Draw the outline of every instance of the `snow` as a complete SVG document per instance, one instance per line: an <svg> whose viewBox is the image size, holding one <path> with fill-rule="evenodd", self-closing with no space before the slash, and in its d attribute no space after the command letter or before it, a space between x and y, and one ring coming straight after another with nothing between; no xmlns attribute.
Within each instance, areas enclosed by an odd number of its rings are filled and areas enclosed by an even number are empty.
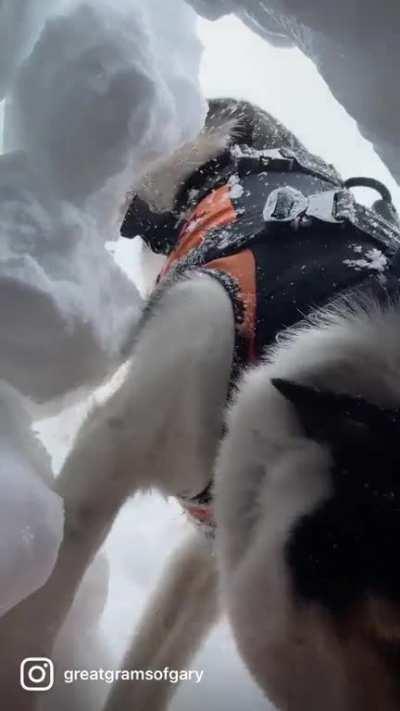
<svg viewBox="0 0 400 711"><path fill-rule="evenodd" d="M201 47L195 33L195 14L180 0L170 0L167 9L161 0L151 0L144 5L138 0L89 0L83 4L75 0L20 0L0 3L0 98L5 98L0 161L0 327L2 338L0 373L5 384L0 401L0 423L5 432L12 432L13 408L20 412L18 437L4 436L4 474L0 511L0 573L11 581L0 590L0 613L42 584L52 569L62 534L62 503L37 476L42 467L24 452L32 439L31 416L61 412L70 403L83 398L120 366L143 305L136 285L118 265L104 244L117 240L127 194L150 161L158 159L198 133L205 115L205 102L197 84Z"/></svg>
<svg viewBox="0 0 400 711"><path fill-rule="evenodd" d="M0 381L0 478L2 485L1 495L0 546L0 616L6 612L29 593L37 589L48 575L54 565L63 529L63 511L61 499L49 490L49 483L51 479L50 461L47 452L31 430L31 420L18 393L6 383Z"/></svg>
<svg viewBox="0 0 400 711"><path fill-rule="evenodd" d="M347 266L351 267L358 271L365 269L382 273L385 271L388 265L388 259L378 248L373 248L365 252L365 258L355 259L346 259L342 262ZM358 251L357 247L354 251Z"/></svg>
<svg viewBox="0 0 400 711"><path fill-rule="evenodd" d="M196 85L201 48L194 36L193 16L179 0L149 0L139 6L139 0L88 1L83 8L76 0L3 0L0 4L0 95L6 95L5 144L11 155L0 157L0 325L2 332L1 375L9 383L0 386L0 438L4 455L0 465L3 484L0 512L0 612L6 609L42 584L52 568L62 531L62 505L47 487L43 474L51 475L45 453L30 431L30 412L54 415L35 426L51 453L53 470L57 472L89 405L78 391L76 404L71 395L72 388L92 388L121 362L121 351L141 309L140 299L131 279L141 282L137 241L116 240L124 195L149 159L155 159L197 131L205 108ZM310 149L336 164L344 175L370 173L388 183L399 203L399 193L387 172L340 106L334 101L313 66L296 50L274 50L231 16L216 23L200 22L200 36L206 47L202 68L202 86L207 96L230 95L255 101L286 123ZM115 668L167 557L185 536L189 526L177 505L156 495L138 497L124 506L103 551L108 556L95 559L57 645L55 660L66 668ZM220 711L266 711L267 703L238 657L228 625L220 624L190 666L206 672L197 690L183 684L172 705L172 711L201 711L206 707ZM63 688L55 705L53 695L44 698L43 711L55 708L99 711L106 689L85 684Z"/></svg>
<svg viewBox="0 0 400 711"><path fill-rule="evenodd" d="M229 195L233 199L238 199L242 196L244 191L243 187L240 183L239 175L235 174L229 178L228 183L230 187Z"/></svg>

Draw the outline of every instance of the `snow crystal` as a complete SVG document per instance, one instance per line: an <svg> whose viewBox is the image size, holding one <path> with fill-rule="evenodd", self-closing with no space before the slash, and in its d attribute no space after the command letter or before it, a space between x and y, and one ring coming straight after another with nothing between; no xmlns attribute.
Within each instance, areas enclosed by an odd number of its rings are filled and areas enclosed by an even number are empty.
<svg viewBox="0 0 400 711"><path fill-rule="evenodd" d="M221 249L225 249L231 246L233 242L232 234L229 230L221 229L218 232L217 238L218 242L218 247Z"/></svg>
<svg viewBox="0 0 400 711"><path fill-rule="evenodd" d="M382 273L384 272L388 265L388 259L379 249L373 248L365 253L365 258L355 259L346 259L342 262L347 266L351 267L358 271L365 268L371 270Z"/></svg>
<svg viewBox="0 0 400 711"><path fill-rule="evenodd" d="M244 189L240 182L239 176L237 174L233 174L228 181L228 185L230 186L230 190L229 194L232 199L238 199L243 196Z"/></svg>
<svg viewBox="0 0 400 711"><path fill-rule="evenodd" d="M198 197L200 191L196 188L193 188L189 190L188 195L188 199L189 203L191 203L195 201Z"/></svg>

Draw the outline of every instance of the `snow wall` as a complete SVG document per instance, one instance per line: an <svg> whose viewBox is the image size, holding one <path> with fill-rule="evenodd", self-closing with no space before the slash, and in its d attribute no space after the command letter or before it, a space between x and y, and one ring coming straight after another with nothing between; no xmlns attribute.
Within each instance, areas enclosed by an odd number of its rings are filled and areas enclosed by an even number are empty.
<svg viewBox="0 0 400 711"><path fill-rule="evenodd" d="M128 342L141 310L141 299L135 286L119 268L104 245L117 239L126 198L144 168L198 133L207 108L198 86L201 45L196 36L196 14L181 0L84 0L0 0L0 94L2 121L0 168L0 475L2 487L0 505L0 615L44 583L55 562L63 528L63 503L49 488L52 475L49 458L32 429L33 404L60 412L72 394L83 396L108 377L123 361L124 344Z"/></svg>

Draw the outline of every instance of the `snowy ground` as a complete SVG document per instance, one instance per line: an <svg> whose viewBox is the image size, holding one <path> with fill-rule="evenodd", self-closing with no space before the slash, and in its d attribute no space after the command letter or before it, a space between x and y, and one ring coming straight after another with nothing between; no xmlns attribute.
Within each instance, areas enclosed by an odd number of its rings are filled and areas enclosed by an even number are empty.
<svg viewBox="0 0 400 711"><path fill-rule="evenodd" d="M199 21L199 33L205 48L201 70L201 83L205 94L209 96L230 95L255 101L288 125L311 150L335 164L345 177L354 174L372 175L384 181L392 189L396 203L400 207L400 192L368 143L360 138L354 123L334 100L311 63L296 50L280 50L269 46L231 16L214 23ZM165 502L159 496L141 496L125 505L105 546L110 565L110 583L108 599L101 619L101 633L115 660L120 656L167 556L184 536L188 526L175 502ZM173 704L173 711L223 711L266 710L265 701L240 662L227 625L220 624L192 664L192 668L204 669L204 678L199 686L182 684ZM42 423L41 429L57 470L81 419L84 407L70 407L62 415ZM140 284L138 269L138 245L121 239L111 247L117 263ZM92 661L89 654L86 665L97 667L101 661L101 649ZM173 114L174 105L167 102L168 93L160 99ZM185 104L181 96L175 97L178 108ZM163 36L161 21L158 36ZM185 89L195 93L194 86ZM172 134L170 144L177 140ZM168 88L168 76L164 81Z"/></svg>

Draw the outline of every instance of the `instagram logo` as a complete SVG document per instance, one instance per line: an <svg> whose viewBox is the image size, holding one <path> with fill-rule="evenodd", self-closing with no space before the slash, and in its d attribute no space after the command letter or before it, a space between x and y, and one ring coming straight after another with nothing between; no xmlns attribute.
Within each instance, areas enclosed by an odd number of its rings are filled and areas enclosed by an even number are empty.
<svg viewBox="0 0 400 711"><path fill-rule="evenodd" d="M23 689L30 691L46 691L52 688L54 681L54 664L50 659L43 657L28 657L21 662L20 669L20 683Z"/></svg>

